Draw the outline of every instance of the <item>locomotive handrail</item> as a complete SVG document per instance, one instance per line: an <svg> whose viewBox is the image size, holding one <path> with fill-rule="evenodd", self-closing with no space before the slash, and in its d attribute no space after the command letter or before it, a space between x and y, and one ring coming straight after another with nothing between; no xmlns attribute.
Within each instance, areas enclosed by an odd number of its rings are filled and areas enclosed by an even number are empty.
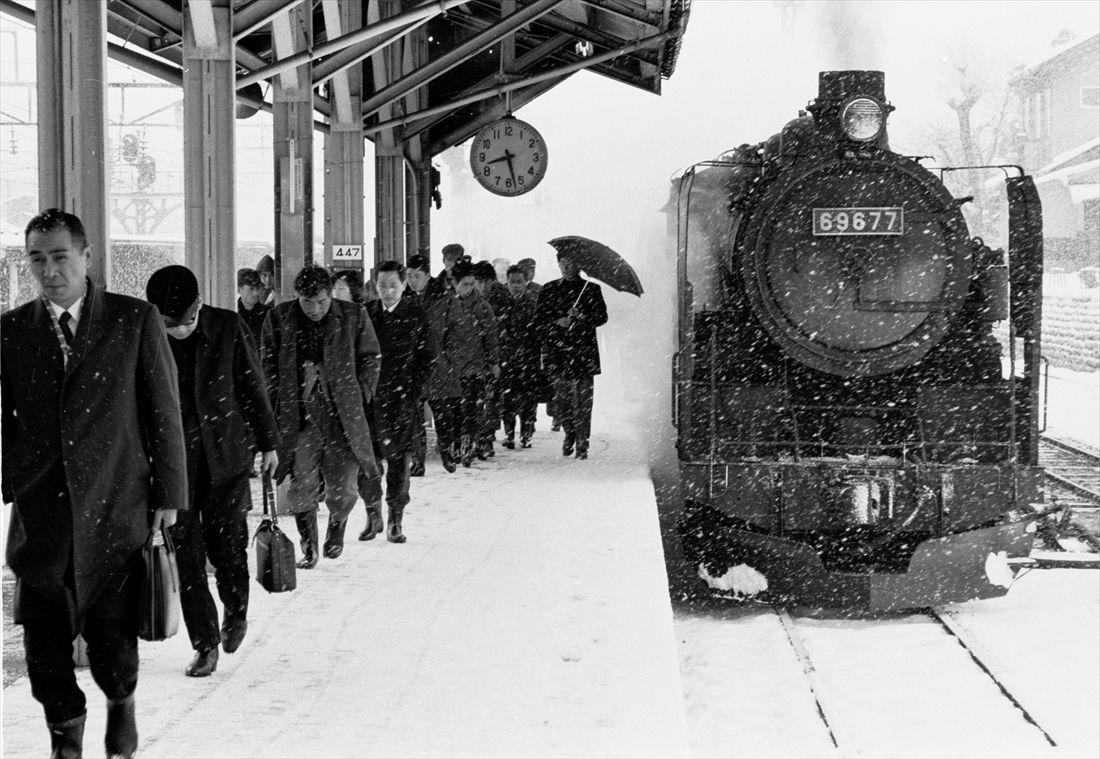
<svg viewBox="0 0 1100 759"><path fill-rule="evenodd" d="M1020 165L1014 164L998 164L996 165L980 165L964 166L942 167L928 167L928 171L940 171L940 179L942 183L944 173L976 169L999 169L1005 172L1006 179L1010 178L1007 169L1015 169L1019 174L1019 176L1023 176L1027 173Z"/></svg>

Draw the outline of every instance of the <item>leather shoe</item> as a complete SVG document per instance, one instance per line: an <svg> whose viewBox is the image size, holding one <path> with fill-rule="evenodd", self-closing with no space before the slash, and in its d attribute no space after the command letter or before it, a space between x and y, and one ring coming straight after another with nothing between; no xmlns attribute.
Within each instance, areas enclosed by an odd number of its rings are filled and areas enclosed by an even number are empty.
<svg viewBox="0 0 1100 759"><path fill-rule="evenodd" d="M192 677L206 677L212 674L216 669L219 656L219 649L215 647L206 651L196 651L194 658L185 670L185 675Z"/></svg>
<svg viewBox="0 0 1100 759"><path fill-rule="evenodd" d="M574 450L575 441L573 437L567 435L564 439L562 447L562 456L569 456L573 454Z"/></svg>
<svg viewBox="0 0 1100 759"><path fill-rule="evenodd" d="M246 619L227 615L224 619L221 631L222 635L222 648L226 654L233 654L240 646L246 634L248 625Z"/></svg>
<svg viewBox="0 0 1100 759"><path fill-rule="evenodd" d="M425 466L423 461L415 460L410 463L409 474L412 477L423 477L425 474Z"/></svg>
<svg viewBox="0 0 1100 759"><path fill-rule="evenodd" d="M589 457L586 451L578 450L575 456L577 460L585 460Z"/></svg>

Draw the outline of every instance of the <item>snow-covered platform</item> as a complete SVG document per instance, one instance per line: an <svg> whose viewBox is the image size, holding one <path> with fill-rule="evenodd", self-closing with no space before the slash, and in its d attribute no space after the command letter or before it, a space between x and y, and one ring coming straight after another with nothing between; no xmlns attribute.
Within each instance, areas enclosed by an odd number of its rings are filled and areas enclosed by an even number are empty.
<svg viewBox="0 0 1100 759"><path fill-rule="evenodd" d="M366 517L361 505L350 521L344 556L299 573L297 591L268 595L253 581L248 637L236 655L222 655L215 675L201 680L182 675L192 653L185 632L162 643L141 643L141 672L137 695L141 757L590 756L684 756L690 753L656 506L642 443L626 424L610 428L598 419L588 462L561 456L561 437L543 419L532 450L499 450L495 458L449 475L431 457L427 477L414 479L404 525L408 544L356 541ZM41 757L49 748L40 708L23 676L3 691L3 756ZM78 676L91 704L85 742L89 757L100 753L105 714L102 697L85 668ZM292 518L279 522L297 540Z"/></svg>

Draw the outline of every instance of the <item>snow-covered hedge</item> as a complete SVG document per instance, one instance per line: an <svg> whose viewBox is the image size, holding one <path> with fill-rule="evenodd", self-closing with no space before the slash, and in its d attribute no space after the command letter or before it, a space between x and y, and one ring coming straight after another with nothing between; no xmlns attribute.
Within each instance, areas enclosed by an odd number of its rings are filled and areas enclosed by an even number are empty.
<svg viewBox="0 0 1100 759"><path fill-rule="evenodd" d="M1092 372L1100 369L1100 288L1087 290L1046 292L1043 299L1043 353L1053 366L1078 371Z"/></svg>

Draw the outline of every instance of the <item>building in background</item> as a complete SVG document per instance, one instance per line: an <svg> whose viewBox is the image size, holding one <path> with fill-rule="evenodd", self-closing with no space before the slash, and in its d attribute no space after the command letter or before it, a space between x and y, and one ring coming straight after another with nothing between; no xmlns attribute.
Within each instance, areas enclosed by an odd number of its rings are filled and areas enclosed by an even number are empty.
<svg viewBox="0 0 1100 759"><path fill-rule="evenodd" d="M1019 161L1035 177L1043 204L1046 263L1048 268L1060 267L1069 272L1100 265L1100 34L1084 40L1066 44L1044 60L1023 70L1009 82L1017 101L1022 125Z"/></svg>

